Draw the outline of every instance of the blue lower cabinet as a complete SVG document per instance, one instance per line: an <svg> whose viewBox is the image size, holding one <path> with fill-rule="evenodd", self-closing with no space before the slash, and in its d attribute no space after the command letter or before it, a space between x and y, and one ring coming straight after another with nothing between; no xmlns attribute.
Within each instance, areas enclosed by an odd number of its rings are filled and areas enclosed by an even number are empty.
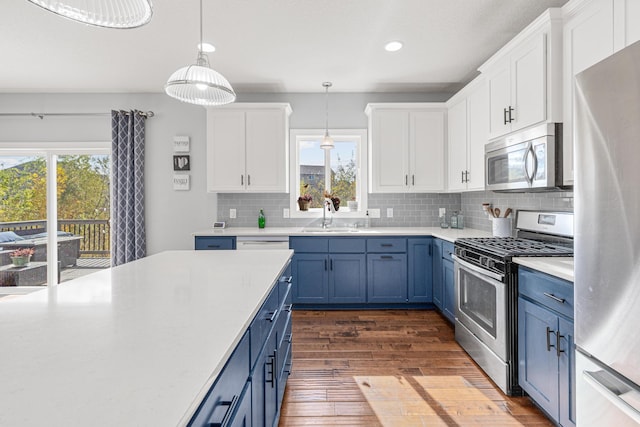
<svg viewBox="0 0 640 427"><path fill-rule="evenodd" d="M237 405L237 409L234 413L231 421L228 425L231 427L252 427L252 404L251 383L248 381L242 394ZM223 422L221 425L225 425Z"/></svg>
<svg viewBox="0 0 640 427"><path fill-rule="evenodd" d="M558 317L552 312L522 298L518 299L518 312L519 332L523 331L518 336L519 366L519 384L531 397L537 404L549 414L557 414L558 406L558 361L555 350L555 334L557 330Z"/></svg>
<svg viewBox="0 0 640 427"><path fill-rule="evenodd" d="M575 395L576 391L574 327L573 318L573 284L555 277L520 266L518 277L519 290L518 307L518 357L519 383L522 388L555 422L564 427L576 426L576 414Z"/></svg>
<svg viewBox="0 0 640 427"><path fill-rule="evenodd" d="M258 358L259 360L254 370L251 378L252 386L252 424L255 426L272 426L276 417L277 409L277 397L276 380L277 376L276 359L277 355L276 344L276 334L272 332L267 340L266 344Z"/></svg>
<svg viewBox="0 0 640 427"><path fill-rule="evenodd" d="M453 323L455 322L455 286L454 265L452 260L444 258L442 262L443 299L442 312L449 321Z"/></svg>
<svg viewBox="0 0 640 427"><path fill-rule="evenodd" d="M333 304L350 303L366 303L366 256L363 254L331 254L329 257L329 281L328 286L329 292L328 301Z"/></svg>
<svg viewBox="0 0 640 427"><path fill-rule="evenodd" d="M236 237L223 237L201 236L195 236L195 250L236 250Z"/></svg>
<svg viewBox="0 0 640 427"><path fill-rule="evenodd" d="M292 272L294 285L293 294L293 303L308 304L326 304L329 300L328 284L329 264L329 259L327 254L310 253L296 253L293 258L292 267Z"/></svg>
<svg viewBox="0 0 640 427"><path fill-rule="evenodd" d="M431 303L433 299L432 248L432 238L409 238L407 250L408 260L408 301L419 303Z"/></svg>
<svg viewBox="0 0 640 427"><path fill-rule="evenodd" d="M432 259L433 281L433 303L441 312L443 309L444 293L443 270L442 247L443 240L435 238L437 239L433 239L432 250Z"/></svg>
<svg viewBox="0 0 640 427"><path fill-rule="evenodd" d="M367 254L367 302L372 303L405 303L407 300L407 255L404 253L393 253L389 254Z"/></svg>
<svg viewBox="0 0 640 427"><path fill-rule="evenodd" d="M228 424L239 413L238 404L242 402L243 396L249 375L250 354L249 333L245 333L210 390L203 401L189 424L192 427L209 427L215 425L222 425L223 421Z"/></svg>
<svg viewBox="0 0 640 427"><path fill-rule="evenodd" d="M576 373L575 358L574 323L559 316L560 354L558 361L559 379L559 421L562 426L567 427L576 427Z"/></svg>

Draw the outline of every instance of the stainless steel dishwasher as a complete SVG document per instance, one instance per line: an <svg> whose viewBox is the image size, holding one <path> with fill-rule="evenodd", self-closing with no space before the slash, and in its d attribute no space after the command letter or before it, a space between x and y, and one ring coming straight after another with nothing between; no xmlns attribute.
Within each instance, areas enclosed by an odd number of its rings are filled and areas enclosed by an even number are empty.
<svg viewBox="0 0 640 427"><path fill-rule="evenodd" d="M289 249L289 236L238 236L236 239L236 250L276 250Z"/></svg>

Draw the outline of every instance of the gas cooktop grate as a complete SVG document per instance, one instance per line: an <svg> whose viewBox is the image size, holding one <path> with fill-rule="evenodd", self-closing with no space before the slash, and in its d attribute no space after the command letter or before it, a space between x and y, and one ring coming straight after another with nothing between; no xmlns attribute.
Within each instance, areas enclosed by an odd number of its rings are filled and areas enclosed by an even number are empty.
<svg viewBox="0 0 640 427"><path fill-rule="evenodd" d="M463 247L475 248L501 256L573 256L573 250L571 247L545 242L528 239L506 237L508 238L499 238L491 237L489 238L465 238L456 240L456 245Z"/></svg>

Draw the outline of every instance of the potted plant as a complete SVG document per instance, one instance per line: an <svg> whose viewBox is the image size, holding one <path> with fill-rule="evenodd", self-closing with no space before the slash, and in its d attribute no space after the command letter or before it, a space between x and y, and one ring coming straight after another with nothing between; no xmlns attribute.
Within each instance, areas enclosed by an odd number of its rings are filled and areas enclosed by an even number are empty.
<svg viewBox="0 0 640 427"><path fill-rule="evenodd" d="M10 253L10 257L14 266L19 267L23 267L29 265L31 257L34 253L34 248L20 248L15 250Z"/></svg>
<svg viewBox="0 0 640 427"><path fill-rule="evenodd" d="M299 197L297 201L299 206L300 211L308 211L311 201L313 200L311 195L307 194L304 194Z"/></svg>

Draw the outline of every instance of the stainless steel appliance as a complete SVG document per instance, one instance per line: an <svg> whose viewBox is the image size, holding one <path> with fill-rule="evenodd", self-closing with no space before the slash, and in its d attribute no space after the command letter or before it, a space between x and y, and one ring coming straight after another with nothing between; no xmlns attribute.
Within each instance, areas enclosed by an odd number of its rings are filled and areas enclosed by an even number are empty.
<svg viewBox="0 0 640 427"><path fill-rule="evenodd" d="M640 175L640 41L628 47L579 74L576 79L575 116L576 247L575 268L575 291L576 388L577 420L580 426L640 426L640 336L637 329L640 324L640 192L638 188Z"/></svg>
<svg viewBox="0 0 640 427"><path fill-rule="evenodd" d="M485 146L485 182L487 190L520 192L531 191L545 191L568 187L563 186L562 157L562 123L545 123L514 134L508 135Z"/></svg>
<svg viewBox="0 0 640 427"><path fill-rule="evenodd" d="M236 239L236 246L237 250L270 250L289 249L289 240L288 236L238 236Z"/></svg>
<svg viewBox="0 0 640 427"><path fill-rule="evenodd" d="M455 335L458 342L506 395L520 395L522 391L518 384L517 335L517 265L512 262L512 258L518 256L573 256L573 213L566 212L518 211L516 216L517 238L464 238L455 240L454 263L456 291L456 312Z"/></svg>

